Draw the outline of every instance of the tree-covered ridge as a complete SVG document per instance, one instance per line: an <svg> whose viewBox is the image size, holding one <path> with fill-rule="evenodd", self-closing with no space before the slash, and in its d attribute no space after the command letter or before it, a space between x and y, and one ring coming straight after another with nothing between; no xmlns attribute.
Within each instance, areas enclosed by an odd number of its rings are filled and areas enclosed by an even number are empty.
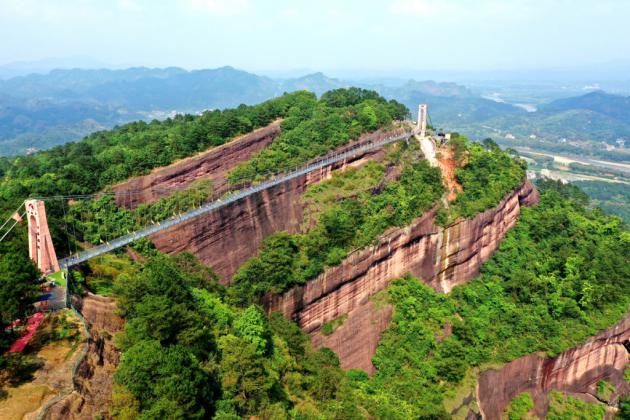
<svg viewBox="0 0 630 420"><path fill-rule="evenodd" d="M406 225L429 209L442 196L444 189L439 169L430 167L427 161L408 158L401 163L401 173L398 179L387 182L384 177L386 169L382 164L372 163L358 169L351 169L334 175L332 179L310 187L304 197L310 204L306 210L307 217L317 220L313 227L300 234L277 233L264 240L258 256L247 261L235 275L229 293L239 305L257 301L267 292L280 293L297 284L302 284L323 271L325 267L339 264L350 250L364 247L372 243L389 227ZM403 141L397 148L407 148ZM333 191L337 192L333 201L331 196Z"/></svg>
<svg viewBox="0 0 630 420"><path fill-rule="evenodd" d="M475 143L469 143L465 137L460 136L450 142L455 149L455 156L464 163L456 172L456 176L463 189L449 208L451 221L460 217L471 217L497 205L507 194L521 186L525 178L526 165L524 161L514 158L499 148L492 140L488 139L483 144Z"/></svg>
<svg viewBox="0 0 630 420"><path fill-rule="evenodd" d="M169 164L175 160L223 143L238 135L267 124L278 118L284 118L282 136L271 146L279 150L290 144L296 163L323 153L365 131L391 124L392 118L403 118L408 112L405 107L392 101L388 102L374 92L352 88L339 90L323 95L319 102L313 94L305 91L288 94L255 106L240 106L235 109L207 112L200 116L184 115L162 121L131 123L112 130L95 133L76 143L72 143L32 155L13 159L0 159L0 211L8 216L25 197L92 193L131 176L145 173L153 168ZM54 239L64 253L69 240L66 225L81 236L76 240L97 243L138 228L152 221L158 221L199 204L210 195L194 184L195 193L183 192L153 205L146 205L134 212L118 209L111 197L104 196L93 201L75 203L67 209L61 202L48 202L47 211ZM265 173L281 171L285 166L275 165L259 169ZM380 119L367 122L362 116L372 111L376 112ZM237 183L252 181L252 177L248 176ZM255 171L254 178L262 174Z"/></svg>
<svg viewBox="0 0 630 420"><path fill-rule="evenodd" d="M377 368L374 378L364 383L355 396L377 418L424 418L449 417L443 402L452 396L470 368L494 362L505 362L539 351L554 355L582 342L599 331L617 322L627 312L630 300L630 234L619 218L606 216L599 210L587 210L581 194L560 184L545 182L541 185L542 195L540 204L534 208L525 208L519 222L507 235L496 254L482 268L482 274L471 283L455 288L450 295L439 294L418 280L409 277L393 282L387 292L395 310L391 326L383 335L373 362ZM448 324L453 333L446 333Z"/></svg>
<svg viewBox="0 0 630 420"><path fill-rule="evenodd" d="M409 112L406 107L393 100L387 101L375 92L357 88L335 90L324 93L317 103L307 103L291 108L282 126L283 132L270 146L257 153L248 161L239 165L229 173L229 179L235 184L257 180L264 175L290 169L300 165L315 157L323 155L336 148L358 138L361 134L389 126L393 121L405 119Z"/></svg>
<svg viewBox="0 0 630 420"><path fill-rule="evenodd" d="M207 418L232 419L256 416L272 419L305 418L330 418L352 412L356 408L336 399L345 375L335 354L327 349L313 350L306 334L294 323L276 314L268 318L256 305L240 309L226 303L225 290L217 285L211 272L187 254L175 258L164 256L152 257L142 266L119 274L115 280L115 288L122 314L127 321L124 332L116 339L124 353L115 376L112 413L119 418Z"/></svg>

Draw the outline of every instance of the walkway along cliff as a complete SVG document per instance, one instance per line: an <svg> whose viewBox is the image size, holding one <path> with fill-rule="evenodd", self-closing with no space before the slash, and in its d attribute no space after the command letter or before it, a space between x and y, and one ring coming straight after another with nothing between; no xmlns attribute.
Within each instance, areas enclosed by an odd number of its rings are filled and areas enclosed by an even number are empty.
<svg viewBox="0 0 630 420"><path fill-rule="evenodd" d="M383 148L375 148L349 157L248 196L236 202L152 235L150 239L161 252L175 254L185 251L192 252L203 262L214 269L223 284L228 284L232 276L242 264L257 253L261 240L278 231L298 232L302 223L304 207L299 198L311 184L315 184L329 178L334 170L362 165L370 159L381 159L384 155ZM336 150L334 152L340 154L364 142L377 142L393 135L405 133L405 129L392 132L377 132L362 136L359 140Z"/></svg>

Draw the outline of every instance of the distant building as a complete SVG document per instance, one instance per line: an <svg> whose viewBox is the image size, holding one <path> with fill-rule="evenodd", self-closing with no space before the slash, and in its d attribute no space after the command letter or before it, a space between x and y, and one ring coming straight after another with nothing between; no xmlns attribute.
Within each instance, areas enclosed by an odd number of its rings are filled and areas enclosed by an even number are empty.
<svg viewBox="0 0 630 420"><path fill-rule="evenodd" d="M505 135L505 139L511 140L515 140L516 138L512 133L508 133Z"/></svg>
<svg viewBox="0 0 630 420"><path fill-rule="evenodd" d="M617 145L621 148L624 148L625 146L625 139L619 138L616 141Z"/></svg>
<svg viewBox="0 0 630 420"><path fill-rule="evenodd" d="M531 139L535 139L538 137L534 134L532 134L528 137Z"/></svg>

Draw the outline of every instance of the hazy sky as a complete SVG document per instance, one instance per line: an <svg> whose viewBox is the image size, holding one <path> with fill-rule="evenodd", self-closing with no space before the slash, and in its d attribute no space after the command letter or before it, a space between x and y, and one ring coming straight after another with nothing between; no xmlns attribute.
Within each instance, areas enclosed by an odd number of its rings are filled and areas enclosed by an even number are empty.
<svg viewBox="0 0 630 420"><path fill-rule="evenodd" d="M0 0L0 64L16 61L83 55L111 65L181 66L189 69L230 65L252 71L307 68L320 70L367 68L378 70L405 69L436 69L463 70L571 67L601 63L630 61L630 1L622 0L346 0L178 0Z"/></svg>

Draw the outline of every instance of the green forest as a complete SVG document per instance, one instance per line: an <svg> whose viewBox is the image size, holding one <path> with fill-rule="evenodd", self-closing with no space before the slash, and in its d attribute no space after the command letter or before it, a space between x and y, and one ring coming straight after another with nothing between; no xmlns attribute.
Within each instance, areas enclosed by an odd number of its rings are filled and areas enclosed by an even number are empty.
<svg viewBox="0 0 630 420"><path fill-rule="evenodd" d="M591 200L591 205L597 206L601 208L609 214L614 214L620 216L630 226L630 185L626 183L616 183L600 181L577 181L572 183L577 186L589 196Z"/></svg>
<svg viewBox="0 0 630 420"><path fill-rule="evenodd" d="M360 370L342 371L337 355L328 348L316 349L296 323L277 314L267 314L261 304L264 295L281 293L322 273L326 267L338 265L350 252L372 245L391 228L404 226L435 206L438 223L445 226L462 217L472 217L492 207L524 182L526 164L503 151L494 142L472 143L460 135L450 145L460 166L455 175L463 191L448 206L442 202L445 190L439 169L429 166L416 143L402 141L386 147L384 159L333 173L330 179L309 187L301 199L306 212L301 233L278 232L265 239L257 255L242 265L227 288L219 284L216 274L190 254L169 256L158 253L147 240L134 245L142 256L136 262L120 251L93 260L70 273L73 293L96 292L116 298L125 329L113 338L122 355L114 380L112 413L117 419L198 418L233 419L255 417L262 419L448 419L458 410L480 371L534 352L556 355L620 320L630 303L630 233L624 221L595 207L578 187L545 180L538 183L542 201L535 207L523 208L521 216L477 278L442 295L411 275L392 281L388 288L372 298L375 304L393 306L393 316L372 360L377 372L372 377ZM268 147L228 174L232 184L255 183L270 173L285 170L326 153L370 131L388 128L408 114L407 108L372 92L354 88L332 91L317 98L308 92L291 93L258 105L146 123L133 123L31 156L0 160L0 211L9 215L27 195L92 194L125 179L225 142L234 137L282 117L282 134ZM60 255L88 243L96 244L199 204L212 195L212 184L197 182L190 189L133 210L118 209L111 194L69 205L50 204L49 218ZM26 232L23 227L0 245L0 355L16 335L6 328L14 320L25 316L38 293L39 273L27 256ZM561 418L570 418L572 412L596 412L600 409L554 393L551 410ZM530 404L527 394L514 399L505 415L518 417ZM19 366L19 356L0 357L0 370ZM342 321L322 327L330 334Z"/></svg>
<svg viewBox="0 0 630 420"><path fill-rule="evenodd" d="M382 419L449 418L457 397L482 367L502 363L536 351L556 355L617 321L626 313L630 298L630 235L621 219L588 208L588 200L577 188L548 181L539 184L542 196L539 206L524 209L521 218L476 280L455 288L450 295L438 294L419 279L405 277L395 281L374 300L395 306L392 322L384 334L373 361L378 370L372 378L360 370L341 371L336 355L327 349L313 350L308 338L294 323L274 314L267 316L260 307L249 303L250 290L220 287L211 271L189 255L152 257L144 263L128 265L115 276L113 290L127 323L123 334L115 339L124 352L115 380L114 414L123 418L240 418L254 415L264 418L378 418ZM555 394L552 409L570 419L571 410L595 410ZM279 252L275 253L277 268L286 266ZM341 188L346 181L334 178L330 182ZM269 244L276 251L284 247ZM313 193L321 198L321 190Z"/></svg>

